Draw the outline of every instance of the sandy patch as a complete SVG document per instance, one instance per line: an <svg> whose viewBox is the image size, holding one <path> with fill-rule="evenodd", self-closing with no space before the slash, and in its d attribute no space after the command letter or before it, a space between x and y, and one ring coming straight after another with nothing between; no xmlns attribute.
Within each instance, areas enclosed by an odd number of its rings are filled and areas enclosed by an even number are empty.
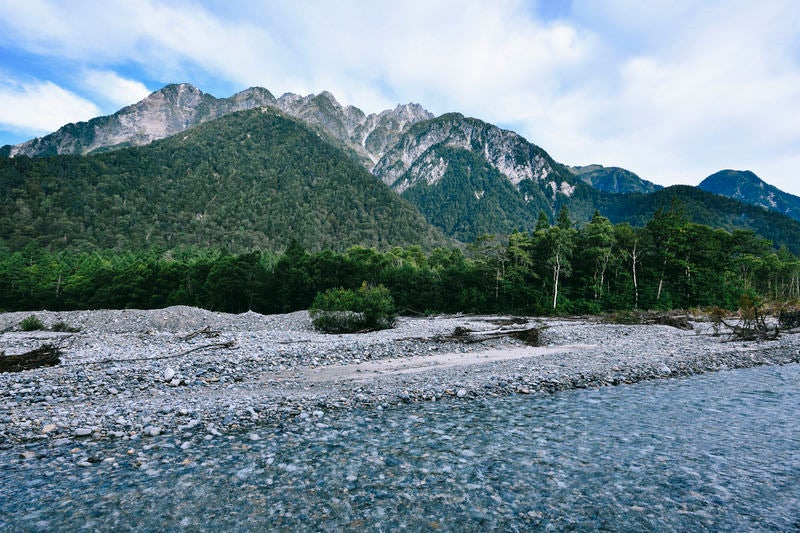
<svg viewBox="0 0 800 533"><path fill-rule="evenodd" d="M473 365L550 355L572 351L593 349L595 345L574 344L555 347L522 347L506 349L492 349L478 352L462 353L447 353L363 362L355 364L325 366L292 373L293 379L302 379L311 382L350 381L364 381L380 376L415 373L461 366ZM272 375L268 378L273 381L276 377Z"/></svg>

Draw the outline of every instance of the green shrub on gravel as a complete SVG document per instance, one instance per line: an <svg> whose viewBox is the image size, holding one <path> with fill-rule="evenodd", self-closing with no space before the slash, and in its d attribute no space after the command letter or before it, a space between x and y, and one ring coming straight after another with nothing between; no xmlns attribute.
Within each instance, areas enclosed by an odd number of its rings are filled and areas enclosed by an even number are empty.
<svg viewBox="0 0 800 533"><path fill-rule="evenodd" d="M80 328L70 326L62 321L60 321L52 325L51 330L55 332L59 332L76 333L80 331Z"/></svg>
<svg viewBox="0 0 800 533"><path fill-rule="evenodd" d="M31 331L42 330L46 329L45 326L39 318L34 315L31 315L20 322L19 326L22 331Z"/></svg>
<svg viewBox="0 0 800 533"><path fill-rule="evenodd" d="M394 302L389 290L381 285L370 287L364 282L358 290L345 289L341 288L328 290L317 295L309 311L313 324L318 330L328 333L348 333L377 330L391 328L394 324L396 316Z"/></svg>

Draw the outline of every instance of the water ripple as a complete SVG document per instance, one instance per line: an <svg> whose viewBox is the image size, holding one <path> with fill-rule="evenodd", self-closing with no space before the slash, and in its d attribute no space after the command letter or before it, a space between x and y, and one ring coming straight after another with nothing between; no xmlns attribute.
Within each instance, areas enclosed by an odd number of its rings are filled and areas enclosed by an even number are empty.
<svg viewBox="0 0 800 533"><path fill-rule="evenodd" d="M303 421L283 428L262 427L257 440L241 434L192 441L186 446L172 435L135 442L79 443L71 450L35 448L41 459L21 460L18 451L0 451L3 493L0 503L0 530L210 530L375 530L527 531L532 530L787 531L800 529L800 365L729 371L683 379L537 396L415 404L386 410L357 411ZM79 458L88 459L92 466L76 466Z"/></svg>

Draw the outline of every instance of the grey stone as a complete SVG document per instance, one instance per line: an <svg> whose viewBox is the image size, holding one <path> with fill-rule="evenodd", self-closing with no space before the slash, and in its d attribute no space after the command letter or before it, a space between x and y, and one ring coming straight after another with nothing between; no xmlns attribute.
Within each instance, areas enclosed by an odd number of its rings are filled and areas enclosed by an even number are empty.
<svg viewBox="0 0 800 533"><path fill-rule="evenodd" d="M148 436L154 437L160 435L162 431L163 430L159 427L155 426L147 426L143 429L143 433Z"/></svg>

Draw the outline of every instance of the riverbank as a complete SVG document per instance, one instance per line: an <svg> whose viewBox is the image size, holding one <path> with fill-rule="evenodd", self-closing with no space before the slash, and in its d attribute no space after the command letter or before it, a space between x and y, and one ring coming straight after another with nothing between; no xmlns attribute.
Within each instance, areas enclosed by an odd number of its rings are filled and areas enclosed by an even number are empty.
<svg viewBox="0 0 800 533"><path fill-rule="evenodd" d="M7 354L20 354L50 342L64 351L60 365L13 373L0 373L0 447L43 440L57 447L79 440L136 440L164 434L212 439L233 431L246 431L264 425L282 425L293 419L323 419L330 410L366 407L381 409L400 403L549 392L683 376L710 371L800 361L800 335L781 335L777 340L757 342L723 342L725 338L712 336L709 324L697 322L693 331L666 326L605 324L596 319L531 319L513 326L510 317L451 316L427 318L401 318L395 329L354 335L325 335L314 331L306 312L266 316L253 313L230 315L183 307L147 311L131 310L17 313L0 314L0 348ZM480 332L512 327L541 327L541 347L532 347L508 336L468 344L448 337L458 327ZM74 333L17 331L19 322L34 313L48 328L59 322L80 330Z"/></svg>

